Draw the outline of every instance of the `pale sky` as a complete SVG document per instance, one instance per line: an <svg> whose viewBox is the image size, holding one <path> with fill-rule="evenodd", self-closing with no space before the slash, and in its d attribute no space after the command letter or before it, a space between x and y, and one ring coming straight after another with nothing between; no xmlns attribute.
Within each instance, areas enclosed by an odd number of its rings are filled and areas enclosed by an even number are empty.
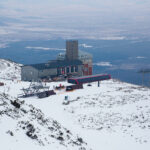
<svg viewBox="0 0 150 150"><path fill-rule="evenodd" d="M0 0L0 35L6 36L7 35L17 35L18 39L22 37L19 33L21 31L25 32L24 38L29 36L33 38L39 35L42 37L49 38L63 37L64 38L95 38L93 39L113 38L120 39L132 37L133 38L140 38L150 37L150 0Z"/></svg>

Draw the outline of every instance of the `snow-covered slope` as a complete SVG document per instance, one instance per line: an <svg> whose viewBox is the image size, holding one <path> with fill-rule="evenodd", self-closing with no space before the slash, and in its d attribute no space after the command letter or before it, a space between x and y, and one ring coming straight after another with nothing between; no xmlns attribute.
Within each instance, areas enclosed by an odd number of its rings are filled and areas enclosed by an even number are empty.
<svg viewBox="0 0 150 150"><path fill-rule="evenodd" d="M145 150L149 150L150 144L150 89L141 87L134 85L121 82L114 80L107 81L101 82L101 87L97 88L97 83L93 83L91 87L84 85L84 89L71 92L58 91L58 95L47 98L41 100L36 98L26 98L27 103L31 103L38 108L39 108L45 113L59 121L60 123L69 128L74 132L79 134L87 142L89 146L95 150L102 148L106 150L124 150L128 149ZM68 95L71 101L69 105L62 105L63 100L66 95ZM50 85L52 86L60 83L52 83Z"/></svg>
<svg viewBox="0 0 150 150"><path fill-rule="evenodd" d="M0 88L0 93L4 92L9 95L9 98L4 98L4 94L0 96L1 102L0 111L5 111L1 114L0 125L0 140L5 148L5 150L13 149L18 150L22 147L29 150L32 149L40 149L44 150L51 149L55 150L60 149L67 149L71 150L76 149L84 149L83 146L85 149L100 150L100 149L107 150L149 150L150 146L150 89L148 88L121 82L113 79L111 80L101 82L101 86L97 88L97 83L91 83L92 86L84 85L84 89L76 90L72 92L65 92L65 89L54 91L58 94L46 98L38 99L37 96L23 99L21 97L19 101L25 101L20 108L16 108L10 103L10 99L12 100L20 94L22 93L22 88L27 88L30 83L28 82L22 82L15 80L0 80L6 84ZM60 84L67 85L67 82L53 82L46 84L52 89ZM36 137L33 139L26 134L30 129L34 127L32 135ZM69 105L63 105L64 97L68 96L70 101ZM72 141L81 142L82 138L87 144L83 143L79 146ZM71 133L69 140L67 137L67 130ZM63 135L63 145L61 140L57 137ZM55 131L47 129L49 127L53 127ZM57 121L58 126L54 124L52 123ZM42 120L47 120L43 122Z"/></svg>
<svg viewBox="0 0 150 150"><path fill-rule="evenodd" d="M88 150L87 145L83 140L81 137L75 136L71 133L71 131L65 128L55 120L51 118L46 118L44 114L40 110L35 108L34 106L25 104L24 101L20 101L17 99L13 99L7 95L5 94L0 94L0 128L1 128L0 132L1 148L5 150L10 149L16 149L14 150L20 149L24 150L29 149L34 149L32 148L39 149L47 149L47 148L51 149L68 150L72 149L73 150Z"/></svg>
<svg viewBox="0 0 150 150"><path fill-rule="evenodd" d="M21 66L20 68L21 65L11 61L10 60L0 59L0 78L7 79L16 79L20 80L21 78L20 73L21 75Z"/></svg>

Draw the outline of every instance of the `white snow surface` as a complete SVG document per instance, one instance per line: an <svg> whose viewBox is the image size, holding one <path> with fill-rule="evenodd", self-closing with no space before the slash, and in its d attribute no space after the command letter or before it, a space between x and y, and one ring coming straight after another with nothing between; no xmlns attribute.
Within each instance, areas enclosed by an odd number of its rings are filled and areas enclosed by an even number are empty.
<svg viewBox="0 0 150 150"><path fill-rule="evenodd" d="M150 89L148 88L122 82L118 80L111 79L111 80L101 82L100 87L97 87L97 83L92 83L90 87L88 84L84 84L84 88L79 90L75 90L71 92L66 92L64 89L55 91L56 95L41 99L37 98L36 96L28 98L20 98L16 101L21 104L20 108L16 108L12 105L10 100L14 101L18 95L22 93L21 89L29 87L30 82L24 82L20 81L20 75L18 72L17 79L12 81L12 80L1 79L0 82L2 82L6 85L0 87L0 136L1 146L3 150L39 150L46 150L50 149L55 150L86 150L90 149L95 150L135 150L150 150ZM60 84L65 85L69 84L66 82L52 82L50 83L45 83L52 89ZM62 104L65 96L68 96L70 102L67 106ZM27 136L27 132L31 132L31 137Z"/></svg>
<svg viewBox="0 0 150 150"><path fill-rule="evenodd" d="M1 78L9 80L10 79L19 79L20 81L21 77L21 75L20 77L21 73L21 67L20 69L21 64L18 64L9 60L1 59L0 60L0 80Z"/></svg>

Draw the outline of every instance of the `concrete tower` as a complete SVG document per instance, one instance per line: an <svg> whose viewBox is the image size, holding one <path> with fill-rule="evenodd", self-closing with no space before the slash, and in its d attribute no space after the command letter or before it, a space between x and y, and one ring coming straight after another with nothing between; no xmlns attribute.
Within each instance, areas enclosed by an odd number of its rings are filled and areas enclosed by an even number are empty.
<svg viewBox="0 0 150 150"><path fill-rule="evenodd" d="M78 58L78 41L76 40L68 40L70 41L66 41L66 59L69 60L77 60Z"/></svg>

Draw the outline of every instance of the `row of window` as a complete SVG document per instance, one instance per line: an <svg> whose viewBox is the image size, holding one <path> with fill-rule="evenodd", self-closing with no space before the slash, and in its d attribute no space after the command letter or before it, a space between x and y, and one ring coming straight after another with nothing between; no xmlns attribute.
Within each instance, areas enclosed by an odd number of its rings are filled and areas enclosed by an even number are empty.
<svg viewBox="0 0 150 150"><path fill-rule="evenodd" d="M72 66L68 67L58 68L57 71L58 74L66 74L78 72L78 66Z"/></svg>

